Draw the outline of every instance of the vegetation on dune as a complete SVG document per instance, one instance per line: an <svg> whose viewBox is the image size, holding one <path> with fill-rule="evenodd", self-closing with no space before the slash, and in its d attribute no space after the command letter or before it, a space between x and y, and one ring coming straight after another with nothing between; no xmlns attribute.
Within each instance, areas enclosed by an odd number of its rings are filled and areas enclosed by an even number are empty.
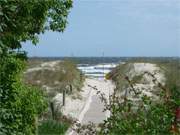
<svg viewBox="0 0 180 135"><path fill-rule="evenodd" d="M48 93L52 95L55 95L58 91L58 93L62 93L64 89L67 89L69 95L70 94L77 92L75 91L80 91L80 90L83 85L84 77L82 73L77 68L77 67L72 61L68 60L63 60L65 61L57 61L57 65L56 63L53 67L50 67L46 66L46 68L42 67L40 67L41 69L30 72L25 73L24 80L27 84L43 87L45 86L49 88ZM48 63L51 64L51 63L52 62ZM70 89L71 87L71 91Z"/></svg>
<svg viewBox="0 0 180 135"><path fill-rule="evenodd" d="M111 135L122 135L137 134L148 135L155 134L153 135L169 134L178 135L180 132L180 95L179 78L180 74L179 69L179 63L177 61L174 63L167 63L162 65L165 70L166 82L165 84L160 83L153 73L147 72L143 73L149 76L153 79L153 83L159 88L159 94L161 102L153 99L146 95L142 95L138 92L139 90L134 87L134 79L133 79L125 74L122 74L129 70L125 67L128 65L121 65L115 70L107 76L108 78L112 77L116 84L122 83L118 81L124 80L126 83L122 89L120 86L121 90L118 90L118 86L115 90L113 94L109 97L109 101L105 98L104 94L97 90L97 94L99 95L101 100L105 103L105 110L109 110L111 114L110 117L101 124L98 127L91 123L87 125L82 125L77 122L75 131L81 134L88 134ZM130 93L134 93L135 97L139 97L139 101L137 105L134 101L129 95ZM123 90L124 89L125 93L123 95L119 96L118 92ZM139 76L138 79L142 79ZM126 89L127 87L130 89ZM127 90L129 91L127 94Z"/></svg>
<svg viewBox="0 0 180 135"><path fill-rule="evenodd" d="M118 66L109 73L106 75L106 79L110 79L114 81L116 86L116 89L117 87L119 91L125 90L123 89L128 86L128 82L122 77L122 75L125 76L127 72L131 70L130 69L131 65L129 65L126 63Z"/></svg>
<svg viewBox="0 0 180 135"><path fill-rule="evenodd" d="M169 89L170 90L171 98L172 96L172 101L174 101L175 106L180 107L180 60L176 61L172 61L168 63L160 65L161 67L165 72L166 81L165 83L165 87Z"/></svg>
<svg viewBox="0 0 180 135"><path fill-rule="evenodd" d="M124 98L124 103L119 106L114 106L114 109L111 111L113 115L105 122L107 125L111 125L110 129L108 126L109 132L111 134L117 134L118 132L122 134L178 134L180 129L179 120L177 120L177 117L175 113L178 109L180 105L180 77L180 65L179 61L161 62L156 63L158 62L154 62L163 69L165 74L166 80L165 85L158 83L156 78L154 78L153 74L148 73L154 80L156 84L160 89L160 99L164 100L162 101L164 102L157 102L153 101L149 98L146 96L141 97L142 102L139 106L135 112L131 109L133 104L133 100L129 100L127 96L125 100ZM125 72L123 71L127 71L127 67L126 69L124 64L123 66L118 67L117 72L116 70L117 75L113 77L114 81L118 84L121 83L122 79L127 82L130 83L132 82L128 82L126 77L121 76L119 75ZM115 101L115 105L117 102L119 101Z"/></svg>
<svg viewBox="0 0 180 135"><path fill-rule="evenodd" d="M152 100L146 96L141 97L141 103L136 110L136 111L132 109L133 107L133 101L134 100L128 99L128 97L124 97L124 102L119 104L118 106L116 105L119 101L116 100L116 98L111 107L114 107L111 110L112 115L104 124L107 128L109 130L109 134L118 134L116 133L123 134L179 134L180 130L179 115L178 113L180 104L180 85L179 87L180 79L180 72L179 61L173 61L160 63L160 61L155 63L162 67L160 68L165 70L165 74L166 80L165 85L161 84L157 80L152 73L148 73L152 78L153 79L155 84L160 88L160 99L164 101L162 102L156 102ZM119 83L117 82L122 81L118 78L121 76L118 75L122 74L125 69L123 68L125 65L123 66L118 68L117 72L116 70L117 76L113 79L115 80L118 85ZM126 76L122 76L120 77L129 83L132 83L128 81ZM118 97L117 99L120 100ZM133 86L132 89L134 89Z"/></svg>
<svg viewBox="0 0 180 135"><path fill-rule="evenodd" d="M62 32L64 30L67 23L67 17L69 10L72 6L72 0L0 0L0 64L0 108L0 134L7 135L32 135L37 134L37 128L38 116L46 109L47 103L41 91L36 88L25 85L22 81L22 73L24 69L27 60L25 52L18 51L22 48L21 42L29 40L35 45L38 41L38 34L43 33L47 30Z"/></svg>

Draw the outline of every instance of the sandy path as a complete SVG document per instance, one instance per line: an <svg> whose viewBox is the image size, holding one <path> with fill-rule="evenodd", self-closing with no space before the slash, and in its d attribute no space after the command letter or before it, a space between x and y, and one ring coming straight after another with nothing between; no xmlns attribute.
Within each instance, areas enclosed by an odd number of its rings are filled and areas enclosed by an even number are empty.
<svg viewBox="0 0 180 135"><path fill-rule="evenodd" d="M104 105L100 100L97 94L96 95L96 91L92 88L90 88L92 92L92 94L91 94L89 102L86 103L86 106L88 106L87 110L85 107L85 113L83 115L83 119L80 119L80 122L83 124L87 124L88 122L92 122L96 124L98 124L102 122L106 119L106 116L107 118L109 114L108 113L110 112L103 112L104 106ZM107 99L112 92L114 87L112 83L109 81L93 79L94 80L89 80L87 84L91 86L95 87L100 91L105 94L105 95Z"/></svg>
<svg viewBox="0 0 180 135"><path fill-rule="evenodd" d="M89 96L88 96L85 104L80 114L79 115L78 119L81 124L88 124L90 122L94 122L92 123L98 124L102 122L109 116L109 112L103 112L104 105L100 100L96 93L96 92L97 91L92 88L93 87L95 87L100 91L105 94L105 95L107 99L112 92L113 92L114 86L111 81L104 80L92 79L86 79L86 86L83 87L83 91L88 91L90 92ZM72 131L71 131L67 134L69 135L73 135L76 134ZM88 85L93 86L91 87Z"/></svg>
<svg viewBox="0 0 180 135"><path fill-rule="evenodd" d="M88 110L85 114L83 119L81 123L84 124L88 124L90 122L94 122L92 123L98 124L102 122L106 119L106 112L103 112L104 106L104 104L100 101L99 97L95 96L92 96L92 101Z"/></svg>

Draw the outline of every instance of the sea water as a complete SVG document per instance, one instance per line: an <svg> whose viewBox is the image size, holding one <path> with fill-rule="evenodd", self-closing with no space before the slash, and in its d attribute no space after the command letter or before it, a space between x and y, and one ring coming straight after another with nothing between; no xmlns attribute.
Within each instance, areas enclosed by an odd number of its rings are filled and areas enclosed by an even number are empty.
<svg viewBox="0 0 180 135"><path fill-rule="evenodd" d="M94 65L88 64L78 64L78 69L82 71L83 74L86 74L84 75L90 77L95 78L104 78L106 74L107 74L119 64L116 63L103 63Z"/></svg>

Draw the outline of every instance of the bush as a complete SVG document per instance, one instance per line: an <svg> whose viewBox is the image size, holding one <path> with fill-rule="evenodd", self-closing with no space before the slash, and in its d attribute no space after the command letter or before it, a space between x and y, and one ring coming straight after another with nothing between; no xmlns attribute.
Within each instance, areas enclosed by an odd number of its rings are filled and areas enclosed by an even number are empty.
<svg viewBox="0 0 180 135"><path fill-rule="evenodd" d="M60 122L52 120L45 120L47 121L42 121L38 127L38 134L41 135L60 135L65 134L65 133L69 127L70 126L69 123L64 122Z"/></svg>
<svg viewBox="0 0 180 135"><path fill-rule="evenodd" d="M171 80L171 85L166 85L166 87L165 87L160 83L157 80L153 74L146 72L147 75L151 76L154 81L154 85L155 83L160 89L160 100L163 102L155 101L145 95L141 97L139 102L138 103L134 103L134 101L127 96L125 94L123 99L117 96L116 91L113 94L110 98L110 104L105 106L107 106L105 110L109 110L111 112L111 116L103 123L103 128L101 128L100 133L101 134L110 134L114 135L119 134L141 134L145 135L158 134L179 134L180 130L180 126L177 124L179 124L176 119L176 115L175 112L180 105L179 102L179 98L177 98L177 96L179 89L176 84L175 83L177 80L173 82ZM130 92L132 92L136 91L132 85L131 87L131 82L127 82L130 84ZM174 79L167 75L167 82L170 78ZM174 73L176 74L180 71L174 70ZM125 80L129 80L128 77L125 77ZM172 87L175 89L170 89L172 86L176 86L177 87ZM139 96L137 92L136 96ZM101 98L104 99L104 97ZM168 84L170 83L165 83ZM171 90L170 92L169 89Z"/></svg>
<svg viewBox="0 0 180 135"><path fill-rule="evenodd" d="M0 68L0 100L1 98L0 107L1 105L0 114L0 121L1 119L0 126L0 134L7 135L29 135L36 134L37 128L37 117L43 112L46 107L46 102L42 92L35 88L24 85L21 81L21 79L22 71L25 66L25 62L16 54L12 53L4 57L1 57L0 62L1 63Z"/></svg>
<svg viewBox="0 0 180 135"><path fill-rule="evenodd" d="M141 96L138 94L141 94L135 91L137 91L132 85L128 77L124 77L127 82L129 83L130 87L130 93L134 93L140 100L136 103L130 98L125 94L120 97L115 89L114 93L109 97L109 102L104 95L98 91L97 92L100 96L100 98L105 105L105 110L109 110L111 114L110 117L101 124L98 129L94 124L90 123L89 125L81 125L77 122L75 129L77 133L81 133L89 135L91 134L106 135L160 135L164 134L167 135L171 134L178 135L180 131L179 118L179 114L175 114L180 105L179 100L176 96L173 91L179 91L179 89L174 89L170 95L169 90L160 83L156 79L153 74L147 72L145 73L153 78L154 82L160 89L160 96L161 102L152 100L151 98L145 95Z"/></svg>

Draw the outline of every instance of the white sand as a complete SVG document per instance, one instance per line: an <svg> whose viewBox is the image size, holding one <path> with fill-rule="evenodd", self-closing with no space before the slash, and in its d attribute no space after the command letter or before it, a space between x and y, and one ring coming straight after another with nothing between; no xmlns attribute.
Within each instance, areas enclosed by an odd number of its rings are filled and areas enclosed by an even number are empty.
<svg viewBox="0 0 180 135"><path fill-rule="evenodd" d="M132 66L128 75L132 78L135 76L140 75L145 73L143 72L148 72L152 74L154 74L154 75L158 82L162 83L163 85L165 82L165 78L164 74L160 68L155 64L147 63L134 63ZM154 84L153 79L152 77L146 74L143 76L143 80L138 83L137 82L134 86L135 89L139 89L142 92L141 95L145 95L151 97L155 98L153 99L159 99L157 98L159 97L152 93L157 91L157 88L155 88L156 84Z"/></svg>
<svg viewBox="0 0 180 135"><path fill-rule="evenodd" d="M159 82L164 83L165 79L164 81L165 78L164 75L161 70L156 64L146 63L134 63L134 72L135 70L134 74L139 74L145 72L149 72L156 75L155 76L155 77ZM148 80L152 85L152 79L151 77L146 75L147 76L145 76L147 80L148 78Z"/></svg>
<svg viewBox="0 0 180 135"><path fill-rule="evenodd" d="M81 93L80 91L81 99L74 99L71 97L70 96L66 97L66 104L62 109L63 114L69 116L78 120L81 122L83 119L85 114L88 110L92 101L92 98L95 94L96 96L96 90L92 89L94 88L89 87L89 85L94 86L92 87L96 86L98 90L105 94L108 99L109 94L111 94L114 88L114 86L111 81L107 81L95 79L86 79L83 87ZM54 99L58 104L62 104L62 94L57 94Z"/></svg>
<svg viewBox="0 0 180 135"><path fill-rule="evenodd" d="M113 91L115 86L114 85L111 81L109 81L101 79L102 80L94 79L86 79L85 84L85 85L82 90L84 91L81 94L83 98L81 101L77 101L80 102L81 102L81 106L78 106L75 104L77 100L72 101L69 105L72 107L68 107L68 105L67 103L67 107L64 108L64 113L66 112L68 114L77 114L72 117L76 118L80 123L83 123L83 120L86 119L85 115L90 109L90 107L94 107L90 105L93 101L93 97L98 95L96 93L96 92L97 91L92 88L87 85L89 85L93 87L96 87L100 92L105 94L105 95L108 100L109 95L112 94ZM73 135L75 134L73 130L72 131L70 127L66 134L69 135ZM98 114L96 115L98 116L102 114L103 116L104 114L100 109L99 112L95 112L94 115ZM106 111L104 120L105 119L110 116L110 112ZM93 117L99 119L95 116L93 116ZM92 108L91 108L92 111L94 109Z"/></svg>

